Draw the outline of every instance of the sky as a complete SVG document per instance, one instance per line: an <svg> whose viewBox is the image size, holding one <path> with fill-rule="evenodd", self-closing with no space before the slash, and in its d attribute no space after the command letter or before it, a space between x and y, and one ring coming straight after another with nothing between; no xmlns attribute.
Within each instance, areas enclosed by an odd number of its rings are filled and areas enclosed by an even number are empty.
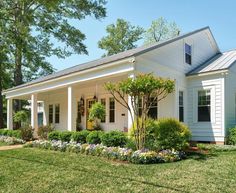
<svg viewBox="0 0 236 193"><path fill-rule="evenodd" d="M210 27L221 51L225 51L236 48L236 13L235 9L236 5L236 0L108 0L106 5L107 11L107 17L100 20L96 20L91 17L87 17L86 19L78 21L73 20L71 23L82 31L87 36L84 42L90 55L73 55L64 59L59 59L55 57L46 58L53 66L55 69L60 70L79 64L97 59L101 57L105 51L98 48L97 42L104 36L106 35L106 26L115 22L119 17L128 21L133 25L137 25L146 29L150 26L152 21L157 19L162 16L170 22L175 22L180 28L182 33L187 33L206 26ZM139 45L143 44L139 41Z"/></svg>

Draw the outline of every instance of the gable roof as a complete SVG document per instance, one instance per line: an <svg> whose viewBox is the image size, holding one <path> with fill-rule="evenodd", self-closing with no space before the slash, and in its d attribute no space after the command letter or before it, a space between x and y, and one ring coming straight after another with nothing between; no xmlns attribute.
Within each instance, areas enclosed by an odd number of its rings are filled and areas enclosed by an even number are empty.
<svg viewBox="0 0 236 193"><path fill-rule="evenodd" d="M195 75L205 73L213 72L217 71L226 70L228 69L235 63L236 59L236 50L233 50L222 53L219 53L217 54L213 57L201 65L194 69L188 73L187 72L187 76Z"/></svg>
<svg viewBox="0 0 236 193"><path fill-rule="evenodd" d="M219 50L218 46L213 36L209 27L208 26L203 28L193 31L165 41L156 43L150 45L146 45L133 49L122 52L114 55L99 59L93 61L80 64L63 70L59 71L47 76L41 77L37 79L27 83L11 88L3 92L14 90L25 87L42 82L54 79L68 75L82 71L94 68L114 62L131 57L134 57L145 53L153 50L171 43L187 37L205 30L209 30L212 36L214 42L216 46L217 50Z"/></svg>

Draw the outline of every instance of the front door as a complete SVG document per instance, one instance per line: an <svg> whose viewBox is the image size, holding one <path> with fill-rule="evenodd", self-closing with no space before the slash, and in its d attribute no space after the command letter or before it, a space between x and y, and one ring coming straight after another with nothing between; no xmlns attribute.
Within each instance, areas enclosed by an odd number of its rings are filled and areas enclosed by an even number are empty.
<svg viewBox="0 0 236 193"><path fill-rule="evenodd" d="M87 99L87 101L86 105L87 103L86 107L87 105L86 110L86 127L88 130L92 130L93 128L93 121L89 121L88 118L89 120L89 111L92 106L96 101L95 99Z"/></svg>

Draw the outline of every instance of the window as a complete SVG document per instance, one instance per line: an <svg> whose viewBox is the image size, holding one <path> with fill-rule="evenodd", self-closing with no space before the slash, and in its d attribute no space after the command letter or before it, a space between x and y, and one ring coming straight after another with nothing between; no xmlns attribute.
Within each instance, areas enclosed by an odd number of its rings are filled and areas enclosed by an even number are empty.
<svg viewBox="0 0 236 193"><path fill-rule="evenodd" d="M158 113L157 99L154 100L154 98L151 98L152 103L148 112L148 116L153 119L157 119Z"/></svg>
<svg viewBox="0 0 236 193"><path fill-rule="evenodd" d="M179 121L184 122L184 92L183 91L179 91Z"/></svg>
<svg viewBox="0 0 236 193"><path fill-rule="evenodd" d="M60 123L60 104L56 104L55 107L55 123L58 123L56 124Z"/></svg>
<svg viewBox="0 0 236 193"><path fill-rule="evenodd" d="M115 121L115 102L114 98L110 98L109 101L109 121L110 123L114 123Z"/></svg>
<svg viewBox="0 0 236 193"><path fill-rule="evenodd" d="M101 104L104 105L105 109L105 112L106 112L106 99L104 98L102 99L101 100ZM104 116L101 120L102 123L105 123L106 121L106 116ZM105 114L106 114L106 113L105 113Z"/></svg>
<svg viewBox="0 0 236 193"><path fill-rule="evenodd" d="M186 63L190 65L192 64L192 49L191 45L185 43L185 63Z"/></svg>
<svg viewBox="0 0 236 193"><path fill-rule="evenodd" d="M211 99L210 90L201 90L203 91L198 91L198 121L201 122L210 122L211 120Z"/></svg>
<svg viewBox="0 0 236 193"><path fill-rule="evenodd" d="M77 105L77 123L81 123L81 115L82 117L81 110L81 102L78 102Z"/></svg>
<svg viewBox="0 0 236 193"><path fill-rule="evenodd" d="M154 102L154 98L151 98L152 103L148 112L148 117L152 118L153 119L157 119L158 115L158 111L157 100L157 98ZM139 116L141 116L142 112L142 99L140 99L139 104Z"/></svg>
<svg viewBox="0 0 236 193"><path fill-rule="evenodd" d="M53 105L49 105L49 124L52 124L53 122Z"/></svg>

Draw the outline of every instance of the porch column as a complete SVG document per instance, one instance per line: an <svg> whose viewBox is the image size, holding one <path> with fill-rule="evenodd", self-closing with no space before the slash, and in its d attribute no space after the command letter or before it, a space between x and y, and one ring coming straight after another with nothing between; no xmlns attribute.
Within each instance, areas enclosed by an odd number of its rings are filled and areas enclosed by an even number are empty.
<svg viewBox="0 0 236 193"><path fill-rule="evenodd" d="M131 114L128 110L128 130L131 129L132 125L132 115L134 119L134 113L131 103L131 98L132 97L128 96L128 105L129 105L131 109ZM135 78L135 74L133 73L129 75L129 78L133 78L134 79Z"/></svg>
<svg viewBox="0 0 236 193"><path fill-rule="evenodd" d="M69 86L68 89L68 121L67 119L68 123L67 121L68 127L68 131L74 131L76 128L76 118L75 114L76 114L74 110L76 107L75 100L74 91L72 86Z"/></svg>
<svg viewBox="0 0 236 193"><path fill-rule="evenodd" d="M37 94L32 94L31 97L31 125L34 130L35 128L35 133L37 133L38 127L38 111L37 98Z"/></svg>
<svg viewBox="0 0 236 193"><path fill-rule="evenodd" d="M12 130L13 128L13 100L9 98L7 101L7 129Z"/></svg>

